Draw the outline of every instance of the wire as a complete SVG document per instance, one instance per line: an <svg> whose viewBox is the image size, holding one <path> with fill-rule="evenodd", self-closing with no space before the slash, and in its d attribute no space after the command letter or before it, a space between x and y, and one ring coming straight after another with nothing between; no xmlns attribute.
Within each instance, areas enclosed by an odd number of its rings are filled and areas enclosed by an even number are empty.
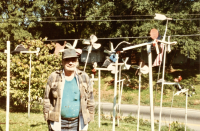
<svg viewBox="0 0 200 131"><path fill-rule="evenodd" d="M37 21L41 23L46 22L52 22L59 23L63 22L61 23L66 22L68 23L73 22L105 22L103 21L107 22L111 21L109 22L114 21L123 21L121 22L130 21L145 21L156 20L154 19L130 19L128 20L67 20L53 21ZM197 18L193 19L172 19L175 21L176 20L180 21L181 20L200 20L200 18Z"/></svg>
<svg viewBox="0 0 200 131"><path fill-rule="evenodd" d="M72 16L67 16L59 17L61 16L57 17L53 16L54 17L41 17L31 16L27 16L27 17L42 18L65 18L70 17L83 18L90 17L94 18L103 17L105 17L106 16L75 16L74 15ZM152 16L156 16L154 15L114 15L112 16L107 16L106 17L130 17L143 16L149 17ZM190 16L192 15L195 16L195 15L199 16L200 14L164 14L168 16L185 15L183 16L187 15L191 15Z"/></svg>
<svg viewBox="0 0 200 131"><path fill-rule="evenodd" d="M40 22L54 22L58 23L63 22L96 22L109 21L144 21L155 20L153 19L137 19L133 20L129 19L131 20L67 20L53 21L37 21Z"/></svg>
<svg viewBox="0 0 200 131"><path fill-rule="evenodd" d="M25 22L34 22L45 23L49 22L54 23L59 23L68 22L66 23L75 22L102 22L106 21L104 22L120 21L124 22L129 21L151 21L156 19L128 19L122 20L123 19L118 20L120 19L115 20L117 19L113 20L107 20L103 19L105 20L57 20L53 21L49 20L39 21L28 20ZM178 21L182 21L191 20L189 21L194 20L200 20L200 18L195 18L191 19L171 19L175 21L177 20ZM7 22L1 21L0 23L10 23L12 22ZM20 21L23 22L25 21ZM10 20L9 18L8 20Z"/></svg>
<svg viewBox="0 0 200 131"><path fill-rule="evenodd" d="M150 38L150 36L143 36L141 37L122 37L108 38L98 38L99 40L103 40L110 39L108 40L115 39L123 39L127 38L131 39L142 38ZM52 39L50 40L45 40L48 41L61 41L74 40L85 40L83 39ZM173 35L170 37L178 37L191 36L200 36L200 34L192 34L190 35Z"/></svg>

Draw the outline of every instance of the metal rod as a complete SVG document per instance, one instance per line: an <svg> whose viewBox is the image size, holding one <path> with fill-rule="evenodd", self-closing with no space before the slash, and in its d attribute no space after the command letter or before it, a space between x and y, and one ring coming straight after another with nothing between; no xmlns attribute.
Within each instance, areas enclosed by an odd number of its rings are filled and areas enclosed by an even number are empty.
<svg viewBox="0 0 200 131"><path fill-rule="evenodd" d="M98 122L99 125L99 129L100 127L100 115L101 113L100 108L101 102L100 104L100 99L101 91L100 93L101 83L101 70L98 70L98 86L99 96L99 100L98 113L99 111L98 115L98 119L99 123Z"/></svg>
<svg viewBox="0 0 200 131"><path fill-rule="evenodd" d="M156 90L155 94L154 103L156 103L157 90L158 84L156 84ZM157 81L159 80L160 73L161 63L159 66L158 74Z"/></svg>
<svg viewBox="0 0 200 131"><path fill-rule="evenodd" d="M110 69L104 68L96 68L94 69L99 70L110 71Z"/></svg>
<svg viewBox="0 0 200 131"><path fill-rule="evenodd" d="M151 46L149 43L147 46L148 59L149 73L149 86L150 100L150 110L151 118L150 116L151 120L151 131L154 131L154 112L153 97L153 81L152 66L152 59Z"/></svg>
<svg viewBox="0 0 200 131"><path fill-rule="evenodd" d="M188 93L188 89L186 92L186 107L185 120L185 131L186 131L187 125L187 105Z"/></svg>
<svg viewBox="0 0 200 131"><path fill-rule="evenodd" d="M141 92L141 72L139 71L139 92L138 92L138 119L137 119L137 131L139 131L139 116L140 116L140 92ZM140 69L139 69L140 70Z"/></svg>
<svg viewBox="0 0 200 131"><path fill-rule="evenodd" d="M126 79L124 79L116 81L119 82L119 83L125 80Z"/></svg>
<svg viewBox="0 0 200 131"><path fill-rule="evenodd" d="M166 45L164 45L164 50L163 48L164 54L163 67L162 80L161 94L160 108L159 122L159 131L161 130L161 121L162 107L163 94L164 82L165 68L166 52Z"/></svg>
<svg viewBox="0 0 200 131"><path fill-rule="evenodd" d="M118 55L116 52L116 59L117 59L115 63L115 74L114 87L114 95L113 108L113 124L112 131L115 131L115 122L116 108L116 103L117 89L117 78L118 74L117 76L118 72Z"/></svg>
<svg viewBox="0 0 200 131"><path fill-rule="evenodd" d="M6 131L9 131L9 114L10 100L10 41L7 41L7 99L6 114Z"/></svg>
<svg viewBox="0 0 200 131"><path fill-rule="evenodd" d="M30 100L31 94L30 96L31 88L31 60L32 54L30 54L30 67L29 71L30 69L29 74L29 89L28 102L28 119L30 116Z"/></svg>
<svg viewBox="0 0 200 131"><path fill-rule="evenodd" d="M171 109L170 109L169 131L171 127L171 112L172 112L173 100L174 100L174 90L175 90L175 87L173 88L173 96L172 97ZM174 85L175 86L175 85Z"/></svg>
<svg viewBox="0 0 200 131"><path fill-rule="evenodd" d="M123 51L132 49L144 46L149 45L153 44L151 43L153 42L147 42L149 43L144 43L137 45L127 47L123 48Z"/></svg>
<svg viewBox="0 0 200 131"><path fill-rule="evenodd" d="M90 46L88 50L88 54L86 60L84 68L84 72L85 71L88 59L92 48L92 46Z"/></svg>
<svg viewBox="0 0 200 131"><path fill-rule="evenodd" d="M123 82L125 81L122 81L121 88L120 101L119 110L120 112L121 106L121 100L123 89Z"/></svg>
<svg viewBox="0 0 200 131"><path fill-rule="evenodd" d="M118 92L119 90L118 95L118 109L117 122L118 127L119 126L119 122L120 108L121 96L121 92L120 91L121 87L120 84L121 85L120 81L121 82L120 78L121 80L121 66L119 66L119 80L116 82L120 82L119 83L118 87L119 85L119 89Z"/></svg>

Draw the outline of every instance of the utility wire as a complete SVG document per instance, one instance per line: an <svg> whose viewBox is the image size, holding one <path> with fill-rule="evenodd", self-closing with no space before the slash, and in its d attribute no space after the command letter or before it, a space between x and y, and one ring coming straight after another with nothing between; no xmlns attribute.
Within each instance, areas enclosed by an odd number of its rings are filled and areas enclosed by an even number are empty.
<svg viewBox="0 0 200 131"><path fill-rule="evenodd" d="M94 18L103 17L135 17L139 16L152 17L156 15L120 15L106 16L77 16L71 15L73 16L68 15L70 16L61 16L63 17L59 16L59 17L54 16L50 17L51 16L47 17L42 17L28 16L27 17L42 18L66 18L70 17L83 18L90 17ZM191 15L195 16L195 15L199 16L200 14L166 14L164 15L171 16L178 16L176 15L183 16L187 16L187 15L191 16Z"/></svg>
<svg viewBox="0 0 200 131"><path fill-rule="evenodd" d="M53 22L57 23L61 23L68 22L66 23L75 22L104 22L105 21L105 22L120 21L124 22L129 21L147 21L156 20L154 19L127 19L129 20L63 20L57 21L59 20L55 21L39 21L37 22L43 23L50 22L55 23ZM183 20L183 21L187 20L191 20L189 21L194 20L200 20L200 18L195 18L197 19L173 19L175 22L175 20L179 21Z"/></svg>
<svg viewBox="0 0 200 131"><path fill-rule="evenodd" d="M143 36L141 37L121 37L107 38L98 38L99 40L103 40L110 39L108 40L115 39L123 39L127 38L131 39L142 38L150 38L150 36ZM45 40L48 41L61 41L74 40L85 40L81 38L82 39L57 39ZM173 35L170 37L178 37L191 36L200 36L200 34L192 34L190 35Z"/></svg>

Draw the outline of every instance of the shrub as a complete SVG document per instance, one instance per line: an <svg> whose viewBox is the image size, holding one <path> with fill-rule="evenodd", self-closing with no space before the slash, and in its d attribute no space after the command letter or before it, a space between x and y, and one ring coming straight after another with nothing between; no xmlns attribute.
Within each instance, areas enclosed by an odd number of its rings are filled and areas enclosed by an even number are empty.
<svg viewBox="0 0 200 131"><path fill-rule="evenodd" d="M60 69L61 61L61 56L60 54L56 56L56 55L50 53L50 50L52 50L55 48L55 44L53 43L48 44L44 44L43 40L39 39L41 40L28 40L20 43L26 48L29 47L29 51L35 51L38 46L40 50L38 57L36 54L32 54L31 67L31 103L38 100L39 98L43 97L44 91L48 77L52 72L58 69ZM27 105L28 100L29 82L29 68L30 54L22 54L18 53L20 54L11 54L10 73L10 89L11 101L16 105L23 104ZM0 53L0 62L2 63L0 66L1 70L0 71L1 76L0 77L0 88L1 92L0 96L6 96L6 91L7 87L6 83L7 79L6 70L7 72L7 63L6 61L7 55L3 53Z"/></svg>

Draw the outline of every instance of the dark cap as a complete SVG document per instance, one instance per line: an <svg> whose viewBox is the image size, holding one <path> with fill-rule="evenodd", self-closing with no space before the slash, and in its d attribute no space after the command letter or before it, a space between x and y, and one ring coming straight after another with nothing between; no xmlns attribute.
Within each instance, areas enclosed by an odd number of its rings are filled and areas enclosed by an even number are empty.
<svg viewBox="0 0 200 131"><path fill-rule="evenodd" d="M71 58L77 57L76 58L78 57L76 52L75 49L64 49L63 53L62 54L62 59Z"/></svg>

